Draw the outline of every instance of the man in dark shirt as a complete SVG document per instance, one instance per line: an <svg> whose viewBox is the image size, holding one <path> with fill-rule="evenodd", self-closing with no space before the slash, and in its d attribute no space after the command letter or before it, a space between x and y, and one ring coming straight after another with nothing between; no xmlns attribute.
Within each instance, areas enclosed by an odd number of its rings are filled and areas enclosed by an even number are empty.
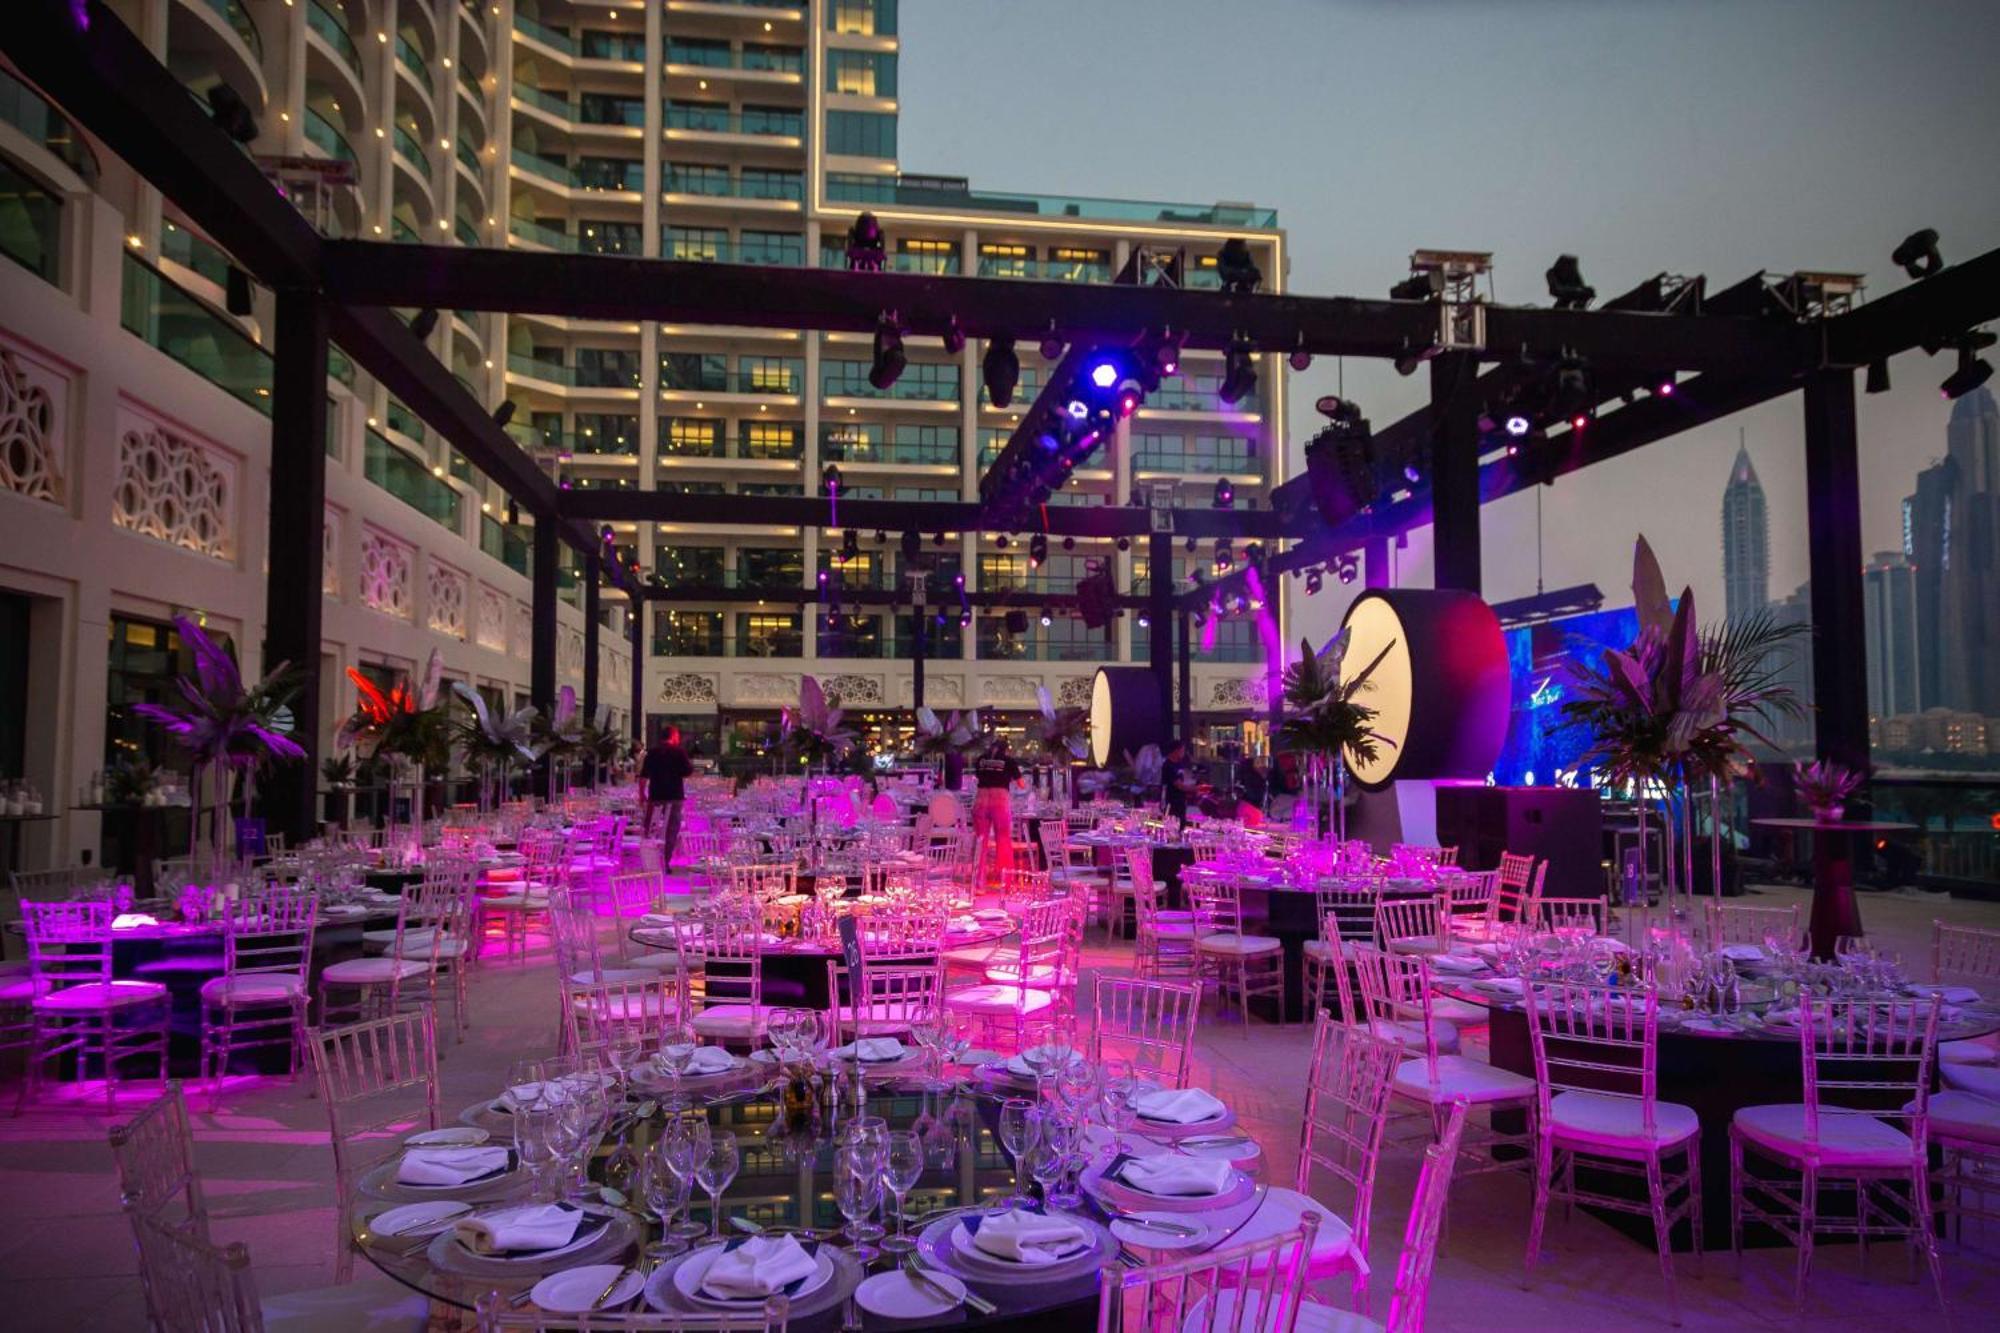
<svg viewBox="0 0 2000 1333"><path fill-rule="evenodd" d="M656 811L664 811L664 858L661 868L670 869L676 849L685 795L685 778L692 772L692 765L681 745L681 733L677 727L668 727L649 751L641 767L641 777L646 785L646 806L643 836L649 836Z"/></svg>
<svg viewBox="0 0 2000 1333"><path fill-rule="evenodd" d="M1012 836L1012 812L1009 790L1021 777L1020 765L1009 754L1008 741L998 737L977 762L974 769L976 790L972 813L973 830L982 844L991 844L985 863L989 872L997 868L1003 874L1013 868Z"/></svg>
<svg viewBox="0 0 2000 1333"><path fill-rule="evenodd" d="M1187 820L1188 798L1195 785L1187 767L1187 748L1184 740L1176 739L1169 744L1162 769L1163 804L1167 814L1183 821Z"/></svg>

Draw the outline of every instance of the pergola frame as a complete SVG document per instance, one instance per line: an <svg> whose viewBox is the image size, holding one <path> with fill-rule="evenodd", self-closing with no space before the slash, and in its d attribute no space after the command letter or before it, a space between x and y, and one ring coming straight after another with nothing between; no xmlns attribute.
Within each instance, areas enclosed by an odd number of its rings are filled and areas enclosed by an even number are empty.
<svg viewBox="0 0 2000 1333"><path fill-rule="evenodd" d="M713 524L712 502L660 492L562 491L389 309L431 307L805 330L871 331L884 310L895 310L907 335L1033 336L1053 326L1071 345L1133 345L1169 329L1190 348L1221 349L1242 338L1264 353L1429 359L1431 403L1380 434L1428 446L1427 485L1416 494L1387 498L1334 532L1304 503L1273 510L1174 509L1161 530L1147 508L1046 508L1049 534L1147 539L1154 573L1142 604L1151 620L1151 665L1167 705L1178 657L1185 729L1188 619L1215 591L1205 586L1177 595L1165 577L1176 537L1296 538L1300 545L1267 557L1266 579L1431 521L1438 586L1480 590L1480 504L1800 388L1804 394L1819 753L1860 767L1868 760L1865 665L1860 654L1863 588L1853 370L2000 315L2000 250L1956 266L1852 312L1805 320L1716 298L1706 313L1481 306L1482 344L1440 348L1439 303L841 271L326 239L317 233L102 0L17 0L0 31L0 47L70 115L157 188L277 297L266 651L276 659L319 660L320 601L291 591L317 585L324 511L325 380L330 339L534 516L531 698L545 708L555 696L556 563L563 542L586 556L585 709L596 708L597 585L607 573L633 602L633 725L642 726L643 602L684 599L625 576L593 525L612 520ZM1692 372L1671 398L1648 398L1606 412L1562 455L1483 462L1479 414L1518 377L1523 354L1585 358L1606 398L1650 376ZM977 531L1005 518L986 504L743 497L729 523L924 531ZM308 762L274 774L266 788L274 830L311 830L317 737L302 734ZM1062 596L972 593L972 605L1064 605ZM703 600L742 603L775 596L742 589L700 589ZM320 681L310 675L295 711L318 717ZM777 600L820 601L817 586ZM1009 450L1037 423L1028 409ZM844 601L879 605L856 589Z"/></svg>

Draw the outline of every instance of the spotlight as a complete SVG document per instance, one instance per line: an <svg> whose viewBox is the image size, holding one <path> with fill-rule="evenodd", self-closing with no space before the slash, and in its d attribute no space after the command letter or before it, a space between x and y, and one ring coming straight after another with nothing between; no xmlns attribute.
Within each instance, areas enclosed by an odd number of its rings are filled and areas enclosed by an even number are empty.
<svg viewBox="0 0 2000 1333"><path fill-rule="evenodd" d="M996 408L1005 408L1010 405L1019 377L1020 369L1013 338L1006 336L997 336L988 340L982 364L983 379L990 404Z"/></svg>
<svg viewBox="0 0 2000 1333"><path fill-rule="evenodd" d="M942 336L942 342L945 352L956 357L964 350L967 339L956 315L950 317L946 330Z"/></svg>
<svg viewBox="0 0 2000 1333"><path fill-rule="evenodd" d="M1532 423L1529 418L1516 412L1505 419L1504 428L1507 435L1517 439L1528 434L1532 428Z"/></svg>
<svg viewBox="0 0 2000 1333"><path fill-rule="evenodd" d="M1052 614L1050 608L1045 606L1042 610L1040 616L1040 622L1041 626L1048 627L1052 625Z"/></svg>
<svg viewBox="0 0 2000 1333"><path fill-rule="evenodd" d="M1119 381L1119 366L1114 362L1107 361L1096 364L1088 373L1092 384L1101 389L1110 389Z"/></svg>
<svg viewBox="0 0 2000 1333"><path fill-rule="evenodd" d="M409 323L408 327L413 336L420 340L428 339L438 323L438 312L433 308L424 308L419 310Z"/></svg>
<svg viewBox="0 0 2000 1333"><path fill-rule="evenodd" d="M962 629L969 628L972 624L973 617L970 610L962 610L959 619L959 624Z"/></svg>
<svg viewBox="0 0 2000 1333"><path fill-rule="evenodd" d="M1220 509L1227 509L1232 508L1235 496L1233 483L1228 477L1221 477L1215 483L1214 490L1213 507Z"/></svg>
<svg viewBox="0 0 2000 1333"><path fill-rule="evenodd" d="M1357 562L1350 556L1343 556L1337 563L1336 572L1340 582L1345 585L1353 583L1358 576L1359 571Z"/></svg>
<svg viewBox="0 0 2000 1333"><path fill-rule="evenodd" d="M1987 361L1976 355L1974 341L1970 339L1959 344L1957 369L1940 384L1942 396L1949 400L1954 400L1982 386L1992 376L1992 367Z"/></svg>
<svg viewBox="0 0 2000 1333"><path fill-rule="evenodd" d="M256 119L249 106L238 92L226 82L219 82L206 93L211 121L238 143L246 145L258 137L259 129Z"/></svg>
<svg viewBox="0 0 2000 1333"><path fill-rule="evenodd" d="M1419 485L1422 480L1422 470L1416 461L1412 460L1404 464L1402 471L1405 481L1413 487Z"/></svg>
<svg viewBox="0 0 2000 1333"><path fill-rule="evenodd" d="M1579 413L1571 417L1570 424L1572 431L1581 432L1588 426L1590 419L1588 415L1583 413Z"/></svg>
<svg viewBox="0 0 2000 1333"><path fill-rule="evenodd" d="M1232 546L1230 539L1225 537L1216 539L1213 561L1217 571L1227 570L1234 562Z"/></svg>
<svg viewBox="0 0 2000 1333"><path fill-rule="evenodd" d="M946 535L943 531L939 531L934 535L933 542L934 546L941 547L946 544ZM962 587L962 575L960 575L960 582Z"/></svg>
<svg viewBox="0 0 2000 1333"><path fill-rule="evenodd" d="M1153 351L1154 366L1162 377L1172 377L1179 373L1180 338L1172 336L1170 332L1163 331L1162 338Z"/></svg>
<svg viewBox="0 0 2000 1333"><path fill-rule="evenodd" d="M1036 533L1031 536L1029 543L1029 559L1031 568L1037 568L1046 563L1048 555L1048 545L1046 536L1041 533Z"/></svg>
<svg viewBox="0 0 2000 1333"><path fill-rule="evenodd" d="M1866 371L1865 391L1870 394L1878 394L1888 392L1891 387L1889 371L1886 360L1877 360L1868 363Z"/></svg>
<svg viewBox="0 0 2000 1333"><path fill-rule="evenodd" d="M874 533L874 543L879 546L885 544L887 539L885 530L879 529Z"/></svg>
<svg viewBox="0 0 2000 1333"><path fill-rule="evenodd" d="M1067 552L1076 550L1076 540L1074 536L1064 536L1062 543L1062 548Z"/></svg>
<svg viewBox="0 0 2000 1333"><path fill-rule="evenodd" d="M1548 292L1556 309L1586 309L1595 297L1595 289L1585 282L1576 256L1563 253L1545 273Z"/></svg>
<svg viewBox="0 0 2000 1333"><path fill-rule="evenodd" d="M893 313L884 311L879 318L874 336L872 357L868 380L875 389L886 391L896 383L905 369L907 362L900 331Z"/></svg>
<svg viewBox="0 0 2000 1333"><path fill-rule="evenodd" d="M1224 373L1216 394L1222 403L1233 405L1255 390L1257 383L1257 373L1253 358L1252 346L1246 333L1238 332L1233 338L1226 354Z"/></svg>
<svg viewBox="0 0 2000 1333"><path fill-rule="evenodd" d="M851 225L847 235L847 264L850 271L880 272L884 265L886 256L886 245L879 222L871 212L861 212Z"/></svg>
<svg viewBox="0 0 2000 1333"><path fill-rule="evenodd" d="M1191 536L1186 539L1185 546L1185 551L1189 554L1195 553L1198 549L1198 538Z"/></svg>
<svg viewBox="0 0 2000 1333"><path fill-rule="evenodd" d="M1316 595L1322 590L1323 584L1322 571L1315 569L1306 574L1305 589L1308 596Z"/></svg>
<svg viewBox="0 0 2000 1333"><path fill-rule="evenodd" d="M1046 361L1057 361L1061 356L1065 346L1064 341L1057 332L1053 320L1039 345L1040 356Z"/></svg>
<svg viewBox="0 0 2000 1333"><path fill-rule="evenodd" d="M1892 262L1903 268L1911 279L1921 279L1931 275L1944 266L1938 246L1939 234L1935 229L1925 228L1911 234L1898 245L1891 255Z"/></svg>
<svg viewBox="0 0 2000 1333"><path fill-rule="evenodd" d="M1090 409L1088 405L1080 399L1073 399L1066 406L1066 412L1072 418L1080 421L1088 418Z"/></svg>
<svg viewBox="0 0 2000 1333"><path fill-rule="evenodd" d="M1246 544L1244 556L1246 563L1256 566L1261 566L1265 553L1262 542L1252 541Z"/></svg>
<svg viewBox="0 0 2000 1333"><path fill-rule="evenodd" d="M1672 397L1677 390L1677 382L1671 379L1667 379L1659 382L1655 387L1655 395L1661 397Z"/></svg>
<svg viewBox="0 0 2000 1333"><path fill-rule="evenodd" d="M1131 543L1129 537L1121 536L1116 539L1115 546L1119 552L1129 551Z"/></svg>
<svg viewBox="0 0 2000 1333"><path fill-rule="evenodd" d="M493 411L492 415L496 425L504 428L510 423L515 413L516 407L512 400L508 399L501 402Z"/></svg>
<svg viewBox="0 0 2000 1333"><path fill-rule="evenodd" d="M1136 617L1136 625L1140 628L1150 628L1150 619L1146 614L1142 613Z"/></svg>
<svg viewBox="0 0 2000 1333"><path fill-rule="evenodd" d="M1422 301L1431 299L1437 292L1430 273L1419 273L1393 284L1389 290L1390 298L1395 300Z"/></svg>
<svg viewBox="0 0 2000 1333"><path fill-rule="evenodd" d="M845 530L842 537L841 558L843 562L857 559L860 554L859 536L856 530L851 528Z"/></svg>
<svg viewBox="0 0 2000 1333"><path fill-rule="evenodd" d="M1240 238L1232 238L1225 242L1215 257L1215 267L1224 291L1239 294L1251 294L1261 284L1262 274L1246 242Z"/></svg>
<svg viewBox="0 0 2000 1333"><path fill-rule="evenodd" d="M1298 335L1298 342L1288 359L1291 369L1297 372L1303 372L1310 368L1312 360L1312 354L1305 348L1303 334Z"/></svg>
<svg viewBox="0 0 2000 1333"><path fill-rule="evenodd" d="M842 477L838 466L834 464L828 464L822 471L822 486L827 495L837 498L842 489Z"/></svg>
<svg viewBox="0 0 2000 1333"><path fill-rule="evenodd" d="M607 544L611 544L614 540L614 529L608 524L601 526L600 533L601 540Z"/></svg>
<svg viewBox="0 0 2000 1333"><path fill-rule="evenodd" d="M1005 550L1009 547L1011 538L1005 533L1000 533L994 539L994 543L997 549Z"/></svg>

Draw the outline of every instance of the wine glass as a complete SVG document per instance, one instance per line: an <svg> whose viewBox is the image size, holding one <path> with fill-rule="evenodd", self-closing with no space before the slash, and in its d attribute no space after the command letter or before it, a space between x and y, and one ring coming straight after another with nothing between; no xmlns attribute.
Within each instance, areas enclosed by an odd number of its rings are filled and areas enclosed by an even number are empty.
<svg viewBox="0 0 2000 1333"><path fill-rule="evenodd" d="M630 1072L640 1061L643 1055L643 1039L638 1027L619 1023L611 1029L606 1046L607 1056L618 1077L621 1091L629 1091Z"/></svg>
<svg viewBox="0 0 2000 1333"><path fill-rule="evenodd" d="M999 1120L999 1134L1002 1145L1013 1160L1015 1183L1014 1192L1008 1202L1015 1205L1025 1204L1029 1200L1022 1187L1022 1156L1032 1141L1030 1137L1032 1125L1028 1115L1035 1109L1035 1103L1025 1098L1008 1098L1002 1104Z"/></svg>
<svg viewBox="0 0 2000 1333"><path fill-rule="evenodd" d="M883 1182L896 1199L896 1232L882 1241L881 1249L899 1253L914 1249L916 1245L906 1235L905 1197L916 1185L925 1167L925 1151L921 1136L911 1131L895 1131L889 1135L886 1156L882 1174Z"/></svg>
<svg viewBox="0 0 2000 1333"><path fill-rule="evenodd" d="M883 1177L878 1170L870 1169L864 1160L858 1160L853 1147L843 1147L836 1153L834 1179L835 1201L846 1221L851 1253L865 1261L878 1253L868 1242L882 1234L881 1228L867 1220L882 1203Z"/></svg>
<svg viewBox="0 0 2000 1333"><path fill-rule="evenodd" d="M1040 1111L1036 1134L1037 1142L1030 1158L1030 1174L1042 1187L1044 1202L1051 1206L1061 1206L1059 1187L1065 1173L1073 1140L1073 1128L1053 1108Z"/></svg>
<svg viewBox="0 0 2000 1333"><path fill-rule="evenodd" d="M539 1200L544 1197L549 1169L556 1156L556 1145L551 1141L550 1132L554 1114L539 1098L525 1098L516 1102L512 1116L513 1142L517 1158L528 1172L533 1196Z"/></svg>
<svg viewBox="0 0 2000 1333"><path fill-rule="evenodd" d="M919 1014L911 1021L910 1028L911 1036L926 1054L926 1067L932 1071L928 1086L935 1088L943 1085L942 1050L944 1039L944 1026L940 1013L935 1009L929 1009Z"/></svg>
<svg viewBox="0 0 2000 1333"><path fill-rule="evenodd" d="M1119 1058L1103 1061L1102 1074L1099 1086L1100 1104L1107 1124L1114 1132L1114 1152L1121 1153L1126 1151L1124 1135L1136 1121L1135 1099L1142 1090L1129 1061Z"/></svg>
<svg viewBox="0 0 2000 1333"><path fill-rule="evenodd" d="M687 1204L690 1193L690 1180L671 1163L671 1139L657 1140L640 1168L640 1194L647 1208L652 1211L660 1223L662 1239L646 1248L647 1257L657 1260L672 1256L688 1248L689 1241L677 1233L673 1219Z"/></svg>
<svg viewBox="0 0 2000 1333"><path fill-rule="evenodd" d="M672 1091L667 1105L677 1109L687 1106L688 1102L682 1090L682 1082L685 1072L699 1045L699 1037L688 1020L681 1015L669 1019L664 1026L657 1058L672 1074Z"/></svg>
<svg viewBox="0 0 2000 1333"><path fill-rule="evenodd" d="M685 1209L698 1164L707 1154L710 1130L707 1120L683 1116L672 1116L668 1122L658 1146L664 1150L664 1162L680 1182L680 1199ZM677 1239L690 1240L703 1234L706 1228L690 1215L671 1225L670 1234Z"/></svg>
<svg viewBox="0 0 2000 1333"><path fill-rule="evenodd" d="M1058 1073L1055 1090L1059 1101L1078 1122L1085 1117L1097 1098L1098 1069L1086 1060L1076 1058Z"/></svg>
<svg viewBox="0 0 2000 1333"><path fill-rule="evenodd" d="M734 1179L741 1165L736 1135L732 1131L711 1130L705 1152L696 1161L695 1178L710 1198L712 1218L711 1241L720 1239L720 1195Z"/></svg>

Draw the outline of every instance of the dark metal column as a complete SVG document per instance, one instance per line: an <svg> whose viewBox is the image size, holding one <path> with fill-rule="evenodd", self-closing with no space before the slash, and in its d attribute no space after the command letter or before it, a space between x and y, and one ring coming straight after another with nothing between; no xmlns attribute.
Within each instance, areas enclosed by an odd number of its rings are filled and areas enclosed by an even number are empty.
<svg viewBox="0 0 2000 1333"><path fill-rule="evenodd" d="M927 606L914 606L911 613L912 669L912 707L917 708L925 707L925 669L929 615Z"/></svg>
<svg viewBox="0 0 2000 1333"><path fill-rule="evenodd" d="M629 601L629 634L632 658L630 674L630 728L633 739L642 742L646 739L645 696L645 676L644 665L647 659L644 650L646 603L635 595Z"/></svg>
<svg viewBox="0 0 2000 1333"><path fill-rule="evenodd" d="M545 719L552 715L556 696L557 656L557 578L560 548L557 522L553 515L537 515L533 527L532 565L531 674L530 697ZM548 760L543 758L536 766L536 790L545 796L549 789Z"/></svg>
<svg viewBox="0 0 2000 1333"><path fill-rule="evenodd" d="M1445 352L1431 360L1431 428L1429 468L1434 524L1434 587L1481 592L1478 401L1472 390L1478 366L1471 352Z"/></svg>
<svg viewBox="0 0 2000 1333"><path fill-rule="evenodd" d="M291 705L296 723L292 738L306 751L303 760L275 766L264 780L263 799L269 832L285 834L294 847L315 834L321 698L322 579L327 412L328 321L326 304L317 291L285 288L277 293L270 458L264 664L285 661L302 670L302 684Z"/></svg>
<svg viewBox="0 0 2000 1333"><path fill-rule="evenodd" d="M600 635L600 584L602 573L601 556L594 554L586 556L583 573L584 654L583 663L582 713L587 723L596 717L599 701L599 670L598 651Z"/></svg>
<svg viewBox="0 0 2000 1333"><path fill-rule="evenodd" d="M1169 532L1153 532L1149 540L1148 606L1146 612L1150 625L1149 661L1158 692L1162 719L1173 717L1174 618L1173 599L1174 584L1173 573L1174 536Z"/></svg>
<svg viewBox="0 0 2000 1333"><path fill-rule="evenodd" d="M1847 368L1814 371L1805 381L1804 402L1813 678L1818 756L1865 772L1869 759L1866 662L1857 645L1864 642L1863 545L1860 512L1854 374Z"/></svg>
<svg viewBox="0 0 2000 1333"><path fill-rule="evenodd" d="M1181 612L1174 616L1178 623L1176 662L1180 700L1177 728L1179 736L1186 738L1192 735L1192 694L1191 673L1192 623L1189 613Z"/></svg>

